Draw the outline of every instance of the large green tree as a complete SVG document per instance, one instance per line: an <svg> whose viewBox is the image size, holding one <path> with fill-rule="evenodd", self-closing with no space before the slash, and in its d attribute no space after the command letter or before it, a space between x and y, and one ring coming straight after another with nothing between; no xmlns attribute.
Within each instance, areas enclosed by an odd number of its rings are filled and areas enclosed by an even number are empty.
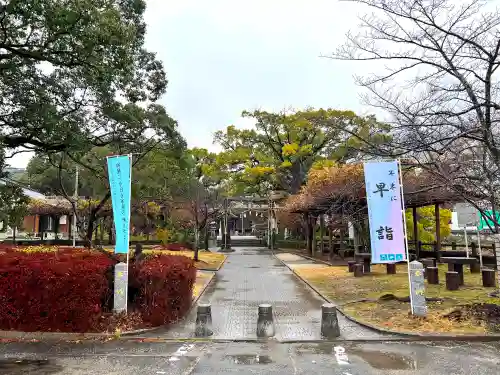
<svg viewBox="0 0 500 375"><path fill-rule="evenodd" d="M364 150L368 151L373 145L386 140L389 127L385 124L378 122L374 116L359 116L351 111L342 111L331 109L308 109L289 113L274 113L263 111L243 112L242 116L255 120L255 126L250 129L238 129L234 126L230 126L224 131L218 131L215 135L215 142L224 148L217 158L217 163L213 163L205 167L211 172L224 172L233 189L233 193L264 193L271 189L284 190L289 193L297 193L306 180L308 172L314 163L323 160L333 160L337 162L345 162L357 157Z"/></svg>
<svg viewBox="0 0 500 375"><path fill-rule="evenodd" d="M15 243L16 232L16 228L21 227L25 216L27 212L27 208L29 200L20 186L10 180L9 175L5 170L5 161L3 149L0 149L0 222L2 222L4 229L7 225L13 228L13 239Z"/></svg>
<svg viewBox="0 0 500 375"><path fill-rule="evenodd" d="M144 49L145 23L143 19L145 0L34 0L1 0L0 8L0 145L9 150L21 148L44 153L82 150L87 153L92 147L101 147L112 143L118 138L122 140L134 140L138 134L144 134L143 124L127 121L138 108L131 108L128 103L155 101L165 90L167 82L162 65L153 54Z"/></svg>

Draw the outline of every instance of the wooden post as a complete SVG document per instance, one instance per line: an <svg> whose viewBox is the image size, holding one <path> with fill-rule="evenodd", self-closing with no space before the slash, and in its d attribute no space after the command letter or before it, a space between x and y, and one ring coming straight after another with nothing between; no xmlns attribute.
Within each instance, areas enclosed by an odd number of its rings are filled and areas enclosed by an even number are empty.
<svg viewBox="0 0 500 375"><path fill-rule="evenodd" d="M471 251L472 257L473 257L477 258L478 256L478 251L477 244L474 242L472 242L471 245Z"/></svg>
<svg viewBox="0 0 500 375"><path fill-rule="evenodd" d="M418 246L419 239L418 232L418 222L417 209L416 207L412 207L413 225L413 234L415 247L416 259L418 260L420 257L420 250Z"/></svg>
<svg viewBox="0 0 500 375"><path fill-rule="evenodd" d="M312 248L311 231L312 233L311 227L310 216L308 213L304 213L304 219L306 227L306 249L308 254L311 255L312 255Z"/></svg>
<svg viewBox="0 0 500 375"><path fill-rule="evenodd" d="M396 274L396 264L394 263L387 263L386 266L386 273L389 274Z"/></svg>
<svg viewBox="0 0 500 375"><path fill-rule="evenodd" d="M438 285L439 283L439 277L438 268L436 267L427 267L425 271L428 283L431 284Z"/></svg>
<svg viewBox="0 0 500 375"><path fill-rule="evenodd" d="M353 271L354 273L354 268L356 264L356 261L349 261L347 262L348 264L348 272L352 273Z"/></svg>
<svg viewBox="0 0 500 375"><path fill-rule="evenodd" d="M333 252L333 231L331 226L328 227L329 241L329 248L330 258L332 257L334 253Z"/></svg>
<svg viewBox="0 0 500 375"><path fill-rule="evenodd" d="M323 239L324 233L324 224L325 224L324 220L324 216L322 213L320 216L320 253L323 254L324 252L324 243Z"/></svg>
<svg viewBox="0 0 500 375"><path fill-rule="evenodd" d="M317 220L317 216L313 216L311 217L312 223L312 242L311 240L312 246L312 250L311 255L313 256L316 254L317 250L316 228Z"/></svg>
<svg viewBox="0 0 500 375"><path fill-rule="evenodd" d="M342 222L341 225L339 227L339 236L340 244L339 251L345 250L345 246L344 242L345 240L345 234L343 224Z"/></svg>
<svg viewBox="0 0 500 375"><path fill-rule="evenodd" d="M460 277L458 272L452 272L448 271L450 272L446 272L446 289L451 291L456 290L458 290L460 285Z"/></svg>
<svg viewBox="0 0 500 375"><path fill-rule="evenodd" d="M483 287L495 287L495 270L491 269L483 269L482 272L482 279Z"/></svg>
<svg viewBox="0 0 500 375"><path fill-rule="evenodd" d="M495 258L496 260L497 258L496 247L495 243L492 243L491 248L492 246L492 251ZM498 268L496 263L495 261L494 269L497 269ZM499 271L500 273L500 270L498 270Z"/></svg>
<svg viewBox="0 0 500 375"><path fill-rule="evenodd" d="M439 203L435 203L435 213L436 233L436 258L438 262L440 262L441 254L441 248L440 227L440 218Z"/></svg>
<svg viewBox="0 0 500 375"><path fill-rule="evenodd" d="M354 276L357 277L362 277L363 275L363 264L355 264L354 267Z"/></svg>

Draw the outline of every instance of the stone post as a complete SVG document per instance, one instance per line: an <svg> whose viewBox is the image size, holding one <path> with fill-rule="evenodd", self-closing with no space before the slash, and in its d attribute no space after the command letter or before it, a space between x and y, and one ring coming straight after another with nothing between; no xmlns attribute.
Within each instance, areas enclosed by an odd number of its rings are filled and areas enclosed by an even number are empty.
<svg viewBox="0 0 500 375"><path fill-rule="evenodd" d="M128 281L128 267L127 263L121 262L115 265L114 272L115 270L114 279L114 304L113 308L114 312L118 313L127 311Z"/></svg>
<svg viewBox="0 0 500 375"><path fill-rule="evenodd" d="M275 332L273 317L272 308L271 304L261 304L258 308L257 334L257 337L270 337L274 336Z"/></svg>
<svg viewBox="0 0 500 375"><path fill-rule="evenodd" d="M412 314L416 316L426 316L427 312L427 308L425 296L424 271L423 265L418 261L413 261L409 263L410 283L410 290L412 310Z"/></svg>
<svg viewBox="0 0 500 375"><path fill-rule="evenodd" d="M322 305L321 333L322 337L329 338L335 338L340 336L340 330L337 317L337 310L334 304L327 303Z"/></svg>
<svg viewBox="0 0 500 375"><path fill-rule="evenodd" d="M198 304L197 315L195 329L195 337L205 337L213 335L212 327L211 304Z"/></svg>

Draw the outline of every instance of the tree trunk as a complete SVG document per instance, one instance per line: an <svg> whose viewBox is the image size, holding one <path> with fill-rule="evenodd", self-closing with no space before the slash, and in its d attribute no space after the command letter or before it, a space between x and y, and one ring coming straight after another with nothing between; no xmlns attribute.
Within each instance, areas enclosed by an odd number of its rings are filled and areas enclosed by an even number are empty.
<svg viewBox="0 0 500 375"><path fill-rule="evenodd" d="M194 247L194 261L199 261L199 230L196 226L195 230Z"/></svg>
<svg viewBox="0 0 500 375"><path fill-rule="evenodd" d="M103 244L104 242L104 220L106 219L102 218L101 217L100 224L100 244Z"/></svg>
<svg viewBox="0 0 500 375"><path fill-rule="evenodd" d="M94 231L94 236L93 234L94 239L94 243L97 243L98 241L98 239L99 235L98 237L99 223L99 219L96 218L96 223Z"/></svg>
<svg viewBox="0 0 500 375"><path fill-rule="evenodd" d="M16 233L17 227L15 226L13 226L13 244L16 245Z"/></svg>
<svg viewBox="0 0 500 375"><path fill-rule="evenodd" d="M92 212L89 216L88 221L88 223L85 240L85 247L90 248L92 247L92 239L94 231L94 225L96 217L95 213Z"/></svg>
<svg viewBox="0 0 500 375"><path fill-rule="evenodd" d="M210 232L208 226L208 224L205 229L204 244L204 249L208 251L209 249L209 244Z"/></svg>
<svg viewBox="0 0 500 375"><path fill-rule="evenodd" d="M108 229L108 244L111 245L113 244L113 222L112 218L111 218Z"/></svg>
<svg viewBox="0 0 500 375"><path fill-rule="evenodd" d="M324 252L324 243L323 239L325 232L324 234L325 224L324 215L320 215L320 253L323 254Z"/></svg>

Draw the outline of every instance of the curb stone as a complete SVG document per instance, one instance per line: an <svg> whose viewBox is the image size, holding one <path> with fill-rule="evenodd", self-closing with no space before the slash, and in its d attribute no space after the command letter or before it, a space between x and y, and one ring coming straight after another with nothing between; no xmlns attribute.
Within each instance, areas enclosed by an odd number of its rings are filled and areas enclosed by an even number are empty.
<svg viewBox="0 0 500 375"><path fill-rule="evenodd" d="M69 340L73 341L94 339L113 338L117 336L113 333L102 333L98 332L92 333L53 332L32 332L12 331L0 330L0 339L14 339L26 341L60 340ZM164 327L160 326L158 327L154 327L122 332L120 333L120 337L125 336L132 336L150 332ZM198 296L193 298L191 307L186 314L187 315L196 304L199 299L203 294L212 281L215 276L215 272L211 271L212 273L210 278L201 290Z"/></svg>
<svg viewBox="0 0 500 375"><path fill-rule="evenodd" d="M353 317L344 311L341 306L327 298L315 287L298 274L288 265L274 254L273 254L277 260L283 264L296 276L313 290L324 300L335 305L340 313L347 319L361 326L383 334L407 336L405 338L413 338L413 341L426 341L430 340L435 341L444 341L448 340L459 341L500 341L500 335L471 335L431 333L418 333L403 331L395 331L381 328L366 322L361 321ZM365 299L361 299L359 300L346 303L342 306L349 304L357 303L365 301ZM315 261L319 261L317 259L311 258L307 258ZM318 262L329 264L323 261ZM301 256L300 254L294 254Z"/></svg>

